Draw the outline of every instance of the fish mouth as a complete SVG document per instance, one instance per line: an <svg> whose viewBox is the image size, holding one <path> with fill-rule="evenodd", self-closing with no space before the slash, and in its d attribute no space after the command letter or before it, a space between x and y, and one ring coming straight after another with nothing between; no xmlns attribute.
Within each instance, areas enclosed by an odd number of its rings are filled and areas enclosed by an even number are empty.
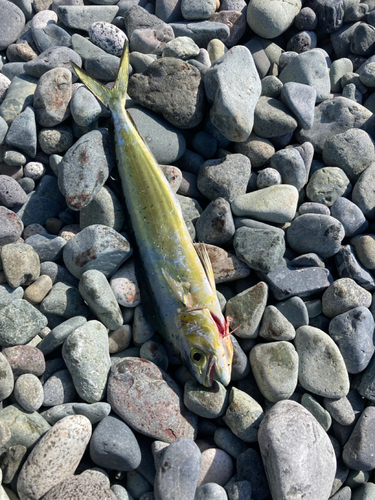
<svg viewBox="0 0 375 500"><path fill-rule="evenodd" d="M206 387L211 387L213 382L216 369L216 360L214 355L210 354L208 361L205 375L204 379L203 384Z"/></svg>

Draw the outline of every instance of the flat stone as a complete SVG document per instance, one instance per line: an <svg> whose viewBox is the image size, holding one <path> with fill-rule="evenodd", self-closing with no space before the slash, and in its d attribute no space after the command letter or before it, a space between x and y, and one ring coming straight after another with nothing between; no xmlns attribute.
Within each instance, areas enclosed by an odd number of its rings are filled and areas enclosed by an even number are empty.
<svg viewBox="0 0 375 500"><path fill-rule="evenodd" d="M33 39L40 53L54 46L62 46L71 47L71 37L69 33L60 26L56 24L51 23L37 28L33 27L32 32Z"/></svg>
<svg viewBox="0 0 375 500"><path fill-rule="evenodd" d="M69 403L55 406L47 410L42 413L43 417L52 425L63 418L69 415L83 415L89 419L92 425L96 424L109 415L111 409L108 403L101 402L89 404L87 403L76 403Z"/></svg>
<svg viewBox="0 0 375 500"><path fill-rule="evenodd" d="M213 64L206 74L204 81L207 98L212 105L210 116L211 121L225 137L235 142L242 142L247 139L252 131L254 120L254 110L261 92L261 82L250 51L243 46L235 46ZM245 67L247 78L243 80L243 71ZM231 92L236 81L236 92ZM242 89L238 88L238 81L241 81Z"/></svg>
<svg viewBox="0 0 375 500"><path fill-rule="evenodd" d="M112 369L109 379L107 393L107 400L111 404L113 411L119 415L133 429L142 434L171 443L181 437L194 438L197 424L196 416L186 409L182 403L182 391L170 377L149 361L130 357L119 361ZM138 397L132 397L135 390ZM164 411L167 405L168 412Z"/></svg>
<svg viewBox="0 0 375 500"><path fill-rule="evenodd" d="M180 128L191 128L199 124L203 117L203 101L204 91L199 70L179 59L175 58L161 58L154 62L141 74L136 74L131 77L129 81L128 92L131 98L143 106L162 115L168 122ZM183 84L184 92L181 94L179 90Z"/></svg>
<svg viewBox="0 0 375 500"><path fill-rule="evenodd" d="M280 236L277 232L270 230L257 229L248 227L242 227L236 230L234 237L233 244L237 257L248 265L252 269L267 273L280 263L285 251L285 241L284 236Z"/></svg>
<svg viewBox="0 0 375 500"><path fill-rule="evenodd" d="M86 71L93 79L100 80L106 83L108 82L112 82L115 80L119 70L120 62L120 58L116 56L109 54L98 54L94 56L87 58L84 65Z"/></svg>
<svg viewBox="0 0 375 500"><path fill-rule="evenodd" d="M229 405L225 415L223 418L227 425L234 434L246 443L258 442L258 432L259 426L264 416L262 408L253 398L244 392L233 387L229 395Z"/></svg>
<svg viewBox="0 0 375 500"><path fill-rule="evenodd" d="M226 315L232 317L231 328L236 328L236 336L243 338L256 338L258 335L258 328L266 305L268 294L268 286L263 282L259 282L258 284L238 294L227 302L226 309Z"/></svg>
<svg viewBox="0 0 375 500"><path fill-rule="evenodd" d="M286 134L294 132L298 125L297 122L289 110L283 102L271 97L261 96L256 105L254 113L254 125L253 130L256 135L265 138L270 138L282 136Z"/></svg>
<svg viewBox="0 0 375 500"><path fill-rule="evenodd" d="M9 347L21 344L26 344L38 334L47 324L47 318L33 306L23 299L16 299L0 310L0 345L3 347Z"/></svg>
<svg viewBox="0 0 375 500"><path fill-rule="evenodd" d="M85 207L80 212L80 227L83 229L93 224L99 224L113 228L116 231L120 231L124 225L125 219L124 209L114 192L106 186L103 186L98 192L94 199Z"/></svg>
<svg viewBox="0 0 375 500"><path fill-rule="evenodd" d="M371 188L374 179L375 173L375 163L373 163L365 169L358 179L354 186L352 194L352 200L359 208L367 218L373 218L375 215L375 198L374 193Z"/></svg>
<svg viewBox="0 0 375 500"><path fill-rule="evenodd" d="M280 500L293 491L297 484L301 495L309 495L313 498L328 499L330 494L336 470L336 459L332 445L327 435L315 418L304 408L296 402L290 400L277 402L267 413L261 424L259 431L259 444L273 500Z"/></svg>
<svg viewBox="0 0 375 500"><path fill-rule="evenodd" d="M274 402L289 398L294 392L296 388L298 380L298 355L291 343L284 341L278 341L265 344L257 344L250 352L249 356L251 368L260 391L267 400Z"/></svg>
<svg viewBox="0 0 375 500"><path fill-rule="evenodd" d="M332 204L330 208L330 215L340 221L344 228L346 237L354 236L364 232L368 226L368 222L360 208L356 204L344 197L340 197ZM356 252L358 253L357 247Z"/></svg>
<svg viewBox="0 0 375 500"><path fill-rule="evenodd" d="M8 126L11 124L15 117L19 115L24 110L26 106L33 104L33 98L38 80L32 76L26 75L20 75L13 78L7 91L4 99L0 106L0 116L4 119Z"/></svg>
<svg viewBox="0 0 375 500"><path fill-rule="evenodd" d="M325 408L329 412L333 419L342 425L346 426L352 424L355 420L355 414L352 406L347 396L339 399L335 400L334 399L324 398L323 403Z"/></svg>
<svg viewBox="0 0 375 500"><path fill-rule="evenodd" d="M353 246L349 245L343 245L339 251L334 257L336 268L340 277L343 278L351 278L359 285L368 290L374 290L375 286L375 280L371 272L368 271L358 260Z"/></svg>
<svg viewBox="0 0 375 500"><path fill-rule="evenodd" d="M278 340L281 341L289 341L294 339L295 335L295 329L293 325L284 315L278 308L272 305L268 305L270 306L266 306L263 316L262 321L259 332L259 335L263 338L267 340L274 341Z"/></svg>
<svg viewBox="0 0 375 500"><path fill-rule="evenodd" d="M314 118L315 105L317 97L316 89L312 86L297 82L289 81L283 85L281 92L281 99L288 107L290 109L297 120L299 126L304 129L310 129L312 126Z"/></svg>
<svg viewBox="0 0 375 500"><path fill-rule="evenodd" d="M63 282L57 282L52 288L47 296L43 300L40 305L40 310L45 314L53 314L68 319L78 315L87 317L89 313L88 308L84 302L78 290L74 287Z"/></svg>
<svg viewBox="0 0 375 500"><path fill-rule="evenodd" d="M77 77L73 70L71 63L75 63L78 67L82 67L82 61L79 55L74 51L67 47L62 46L58 47L52 47L44 51L37 57L26 63L24 66L25 73L39 79L45 72L58 67L62 67L70 70L73 82L77 81Z"/></svg>
<svg viewBox="0 0 375 500"><path fill-rule="evenodd" d="M79 292L85 301L98 318L108 329L113 330L122 326L123 322L123 316L114 294L104 274L99 271L93 269L84 272L81 276L79 286Z"/></svg>
<svg viewBox="0 0 375 500"><path fill-rule="evenodd" d="M373 443L369 440L365 439L365 436L371 434L375 421L375 410L372 406L365 408L365 409L359 419L348 441L343 448L343 460L348 467L355 470L368 471L374 468L374 454Z"/></svg>
<svg viewBox="0 0 375 500"><path fill-rule="evenodd" d="M7 175L0 175L0 202L4 206L10 209L17 206L24 204L27 200L27 196L25 192L17 181L13 178Z"/></svg>
<svg viewBox="0 0 375 500"><path fill-rule="evenodd" d="M299 382L306 390L318 395L331 398L340 398L346 396L349 391L349 379L344 360L339 349L331 337L321 330L310 326L302 326L296 330L295 344L297 352L299 356Z"/></svg>
<svg viewBox="0 0 375 500"><path fill-rule="evenodd" d="M1 13L1 19L3 20L0 25L0 50L6 49L9 45L13 43L18 39L21 34L26 22L25 16L21 9L17 5L12 3L9 6L8 1L2 0L0 5Z"/></svg>
<svg viewBox="0 0 375 500"><path fill-rule="evenodd" d="M80 210L90 203L106 181L114 163L114 159L107 129L98 129L83 135L65 154L63 159L59 165L58 174L59 187L66 199L67 205L74 210Z"/></svg>
<svg viewBox="0 0 375 500"><path fill-rule="evenodd" d="M206 47L211 40L217 39L224 43L227 41L230 35L230 30L228 26L220 22L214 22L207 20L208 21L185 22L176 22L170 23L174 33L175 37L186 36L190 37L200 47Z"/></svg>
<svg viewBox="0 0 375 500"><path fill-rule="evenodd" d="M64 248L63 255L64 262L69 271L78 278L86 271L90 269L95 269L101 271L107 278L116 272L119 267L132 253L129 243L124 237L109 227L100 225L93 225L84 229L79 233L68 241Z"/></svg>
<svg viewBox="0 0 375 500"><path fill-rule="evenodd" d="M111 23L116 16L119 10L118 6L112 5L60 5L57 9L59 19L69 28L84 30L88 32L91 25L95 22L101 21Z"/></svg>
<svg viewBox="0 0 375 500"><path fill-rule="evenodd" d="M291 221L295 215L297 207L298 195L298 191L294 186L288 185L274 185L267 188L244 194L239 196L234 199L231 205L234 215L241 216L247 216L261 221L279 223L283 223Z"/></svg>
<svg viewBox="0 0 375 500"><path fill-rule="evenodd" d="M74 92L69 104L72 116L76 124L82 127L88 127L100 117L109 115L108 111L100 101L83 85Z"/></svg>
<svg viewBox="0 0 375 500"><path fill-rule="evenodd" d="M326 258L334 255L341 249L341 242L345 236L345 232L341 223L336 219L328 215L312 214L304 214L294 219L287 231L287 241L291 248L299 254L310 253L310 252L318 254L322 258Z"/></svg>
<svg viewBox="0 0 375 500"><path fill-rule="evenodd" d="M34 110L31 106L27 106L24 110L15 117L10 126L5 139L6 144L19 149L24 153L33 158L36 156L37 140L37 134L35 116Z"/></svg>
<svg viewBox="0 0 375 500"><path fill-rule="evenodd" d="M102 500L116 500L118 497L110 490L108 485L105 484L98 478L93 477L86 472L65 479L55 486L50 489L44 496L44 500L61 500L70 498L79 495L82 500L87 499L93 495Z"/></svg>
<svg viewBox="0 0 375 500"><path fill-rule="evenodd" d="M252 168L259 168L265 166L275 152L275 149L272 143L267 139L257 136L253 131L245 142L239 143L234 143L233 148L235 153L240 153L248 157L250 160Z"/></svg>
<svg viewBox="0 0 375 500"><path fill-rule="evenodd" d="M322 299L322 306L323 314L329 318L333 318L338 315L360 306L370 307L372 298L371 293L360 286L351 278L340 278L332 283L323 294Z"/></svg>
<svg viewBox="0 0 375 500"><path fill-rule="evenodd" d="M170 41L166 44L162 54L163 57L175 57L183 60L187 60L194 57L199 56L200 50L193 40L188 37L179 37Z"/></svg>
<svg viewBox="0 0 375 500"><path fill-rule="evenodd" d="M17 490L20 500L32 499L36 500L45 494L54 486L73 475L91 437L91 425L89 421L86 417L74 415L75 416L69 416L55 424L43 437L34 448L32 452L28 457L22 468L17 481Z"/></svg>
<svg viewBox="0 0 375 500"><path fill-rule="evenodd" d="M111 365L108 347L108 336L106 328L96 320L91 320L73 331L64 343L62 352L64 360L72 376L75 387L80 396L85 402L92 403L101 401L104 397L108 375Z"/></svg>

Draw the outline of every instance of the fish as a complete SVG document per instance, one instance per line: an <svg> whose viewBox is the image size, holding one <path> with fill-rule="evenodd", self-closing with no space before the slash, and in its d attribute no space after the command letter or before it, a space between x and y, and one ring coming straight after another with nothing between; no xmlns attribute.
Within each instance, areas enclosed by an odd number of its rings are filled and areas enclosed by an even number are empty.
<svg viewBox="0 0 375 500"><path fill-rule="evenodd" d="M112 89L106 87L75 65L73 69L84 84L111 112L113 122L114 138L117 165L127 210L138 256L141 263L148 297L152 305L153 316L158 332L168 343L198 383L206 387L211 387L215 379L226 386L230 383L233 354L233 348L229 328L231 318L224 318L216 292L214 274L206 248L203 243L194 244L187 229L179 203L158 163L125 108L128 81L129 53L128 41L126 40L121 58L118 74Z"/></svg>

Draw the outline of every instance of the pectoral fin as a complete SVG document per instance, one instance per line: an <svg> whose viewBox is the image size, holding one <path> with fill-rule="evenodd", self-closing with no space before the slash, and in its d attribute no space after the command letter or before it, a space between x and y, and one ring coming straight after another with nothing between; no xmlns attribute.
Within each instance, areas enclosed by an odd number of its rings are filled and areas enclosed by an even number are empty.
<svg viewBox="0 0 375 500"><path fill-rule="evenodd" d="M185 307L191 307L190 300L189 301L190 293L189 295L190 289L190 284L186 282L178 282L173 278L162 268L161 270L164 277L172 292Z"/></svg>
<svg viewBox="0 0 375 500"><path fill-rule="evenodd" d="M216 291L215 280L213 271L211 263L206 247L204 243L195 243L194 246L203 266L204 269L209 282L211 287L214 292Z"/></svg>

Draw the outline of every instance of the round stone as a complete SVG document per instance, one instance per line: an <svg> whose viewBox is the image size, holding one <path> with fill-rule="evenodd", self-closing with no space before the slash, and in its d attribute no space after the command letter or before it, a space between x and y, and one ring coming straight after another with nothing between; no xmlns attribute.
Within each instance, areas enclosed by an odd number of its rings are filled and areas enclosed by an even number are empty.
<svg viewBox="0 0 375 500"><path fill-rule="evenodd" d="M343 196L347 197L352 190L352 186L346 174L341 168L333 167L326 167L316 171L311 177L306 188L306 196L313 202L321 203L329 207L339 198Z"/></svg>
<svg viewBox="0 0 375 500"><path fill-rule="evenodd" d="M228 402L228 397L227 392L224 386L215 380L213 384L210 388L204 387L194 381L190 381L185 384L184 391L184 402L187 408L199 416L206 418L216 418L222 415L226 410Z"/></svg>
<svg viewBox="0 0 375 500"><path fill-rule="evenodd" d="M17 380L15 384L14 391L14 395L17 402L27 411L32 412L37 410L41 407L43 403L44 397L43 387L40 381L35 375L31 374L25 374L20 376Z"/></svg>
<svg viewBox="0 0 375 500"><path fill-rule="evenodd" d="M247 21L251 29L259 36L269 39L275 38L285 32L292 24L296 16L301 9L301 3L297 0L293 0L287 3L282 1L262 0L253 0L248 7L247 12Z"/></svg>
<svg viewBox="0 0 375 500"><path fill-rule="evenodd" d="M329 318L332 318L349 310L359 306L370 307L372 300L371 293L360 286L351 278L340 278L330 285L323 294L322 299L322 306L323 314Z"/></svg>

